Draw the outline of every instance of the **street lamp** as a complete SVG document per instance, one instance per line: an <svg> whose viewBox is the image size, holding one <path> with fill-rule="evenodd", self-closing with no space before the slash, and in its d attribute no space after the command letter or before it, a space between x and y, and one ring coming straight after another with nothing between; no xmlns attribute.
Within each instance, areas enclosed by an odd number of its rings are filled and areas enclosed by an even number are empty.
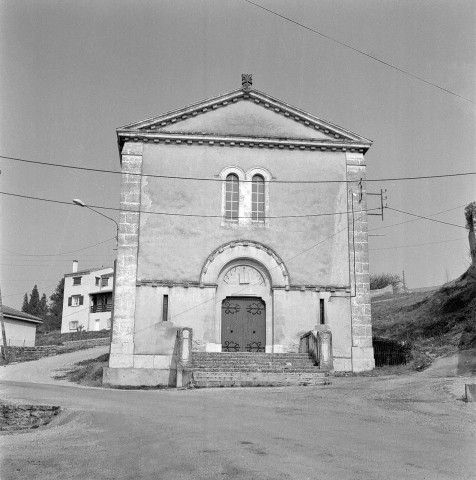
<svg viewBox="0 0 476 480"><path fill-rule="evenodd" d="M87 208L92 211L110 220L115 223L116 227L116 237L115 235L116 243L116 251L118 247L118 239L119 227L117 221L112 218L100 212L85 204L82 200L78 199L73 199L73 203L79 206Z"/></svg>
<svg viewBox="0 0 476 480"><path fill-rule="evenodd" d="M87 208L92 211L104 217L113 222L116 226L116 237L115 235L116 243L116 247L115 249L117 252L118 244L119 224L112 218L104 214L85 204L82 200L78 199L73 199L73 203L78 206ZM114 309L116 286L117 260L117 257L114 261L113 282L113 292L112 290L113 299L111 315L111 320L114 321ZM112 326L111 324L111 340L112 338Z"/></svg>

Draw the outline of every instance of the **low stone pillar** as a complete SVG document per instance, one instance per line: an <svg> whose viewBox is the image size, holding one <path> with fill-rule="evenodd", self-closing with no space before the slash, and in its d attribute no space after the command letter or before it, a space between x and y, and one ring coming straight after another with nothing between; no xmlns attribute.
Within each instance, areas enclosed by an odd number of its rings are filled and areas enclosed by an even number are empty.
<svg viewBox="0 0 476 480"><path fill-rule="evenodd" d="M323 330L318 332L319 346L319 365L321 369L331 370L333 369L332 346L332 335L330 330Z"/></svg>
<svg viewBox="0 0 476 480"><path fill-rule="evenodd" d="M183 328L180 328L177 332L178 347L177 352L178 355L176 365L176 387L180 388L184 386L184 384L188 384L190 380L187 375L184 379L184 369L187 365L191 359L192 339L192 329L187 327Z"/></svg>
<svg viewBox="0 0 476 480"><path fill-rule="evenodd" d="M320 368L329 370L333 369L332 342L332 334L330 329L328 325L324 324L315 325L314 334L318 341L318 354L319 356L318 361Z"/></svg>
<svg viewBox="0 0 476 480"><path fill-rule="evenodd" d="M476 384L465 384L465 400L468 402L476 402Z"/></svg>

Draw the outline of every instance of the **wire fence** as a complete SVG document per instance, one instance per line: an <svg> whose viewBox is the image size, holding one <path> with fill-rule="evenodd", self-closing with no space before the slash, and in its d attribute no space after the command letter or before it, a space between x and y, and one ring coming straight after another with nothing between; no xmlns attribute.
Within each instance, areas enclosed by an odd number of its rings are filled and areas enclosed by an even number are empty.
<svg viewBox="0 0 476 480"><path fill-rule="evenodd" d="M411 346L409 343L401 342L385 338L375 337L373 338L374 358L376 367L400 365L404 365L408 363L411 357Z"/></svg>

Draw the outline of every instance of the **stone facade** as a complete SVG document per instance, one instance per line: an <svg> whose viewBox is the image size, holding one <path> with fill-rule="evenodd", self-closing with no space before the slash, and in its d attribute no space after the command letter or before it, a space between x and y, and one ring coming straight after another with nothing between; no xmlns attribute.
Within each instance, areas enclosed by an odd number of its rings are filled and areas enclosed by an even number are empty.
<svg viewBox="0 0 476 480"><path fill-rule="evenodd" d="M333 368L343 371L358 371L373 368L370 306L364 154L371 145L370 141L254 90L240 90L163 115L118 129L122 168L121 205L113 328L110 363L104 374L105 383L137 385L176 384L177 332L186 327L193 330L192 348L196 351L221 352L225 348L223 314L226 302L239 299L259 301L264 311L261 342L253 342L247 337L247 348L259 348L268 353L298 352L301 336L321 323L332 336ZM227 218L227 178L236 177L237 218ZM263 184L262 219L252 218L257 202L253 182L257 175Z"/></svg>

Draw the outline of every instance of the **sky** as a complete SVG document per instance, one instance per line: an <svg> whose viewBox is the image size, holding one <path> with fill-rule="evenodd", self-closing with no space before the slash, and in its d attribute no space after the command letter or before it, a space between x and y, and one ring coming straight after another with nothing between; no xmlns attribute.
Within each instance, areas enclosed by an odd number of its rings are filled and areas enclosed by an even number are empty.
<svg viewBox="0 0 476 480"><path fill-rule="evenodd" d="M386 191L388 207L445 222L440 223L385 209L383 222L378 216L369 217L370 272L404 273L408 288L439 285L464 273L470 261L463 207L476 199L476 175L388 182L380 179L475 172L476 62L476 3L471 0L362 0L356 1L252 0L290 20L280 17L243 0L134 0L4 0L0 2L0 155L22 159L119 171L116 128L240 88L242 73L252 73L254 88L374 141L366 157L368 178L378 180L367 185L370 192ZM0 159L0 192L68 202L59 204L0 194L0 282L4 304L20 309L24 293L36 286L49 297L60 279L71 270L72 260L78 259L80 269L112 264L115 256L115 223L71 203L77 197L87 204L119 208L120 175L81 171ZM323 36L328 36L442 88L437 88ZM370 197L369 208L378 206L378 197ZM102 211L117 221L118 211ZM318 34L289 21L292 20L323 34Z"/></svg>

